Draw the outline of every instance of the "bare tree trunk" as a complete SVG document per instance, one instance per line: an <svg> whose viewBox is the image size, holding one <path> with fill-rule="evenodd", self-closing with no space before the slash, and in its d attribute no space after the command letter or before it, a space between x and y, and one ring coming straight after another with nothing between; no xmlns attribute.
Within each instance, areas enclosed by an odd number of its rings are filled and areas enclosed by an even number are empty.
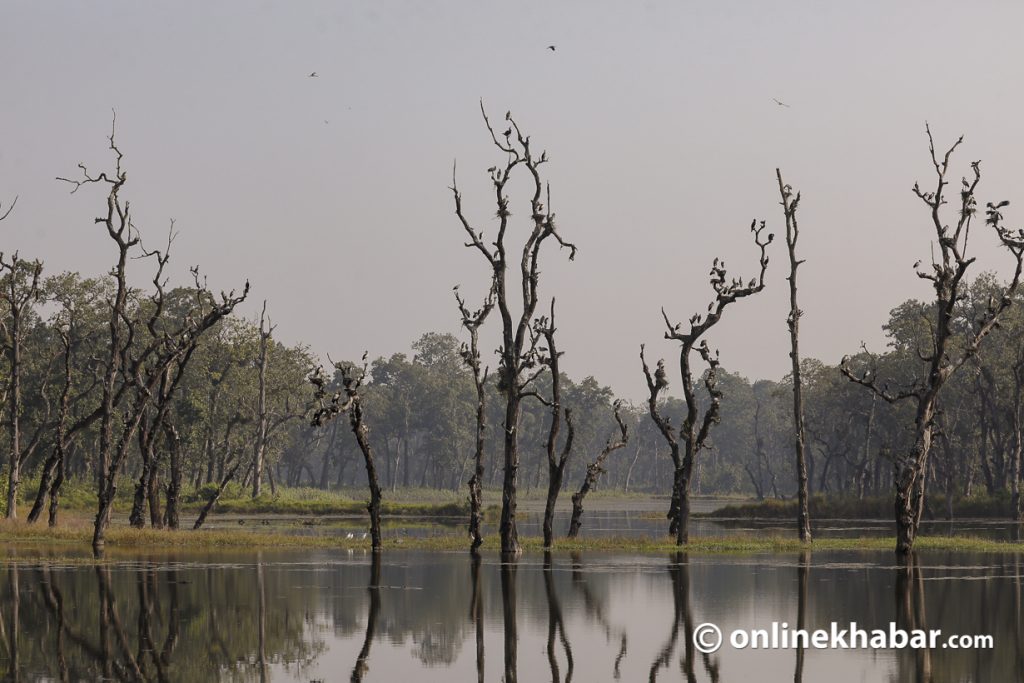
<svg viewBox="0 0 1024 683"><path fill-rule="evenodd" d="M166 521L167 527L172 530L178 530L180 521L179 516L179 505L182 475L181 438L176 428L167 421L162 424L169 452L169 480L167 488Z"/></svg>
<svg viewBox="0 0 1024 683"><path fill-rule="evenodd" d="M211 510L215 507L229 482L230 482L240 466L242 461L238 460L229 468L220 482L217 489L201 510L193 526L193 530L198 530L202 526Z"/></svg>
<svg viewBox="0 0 1024 683"><path fill-rule="evenodd" d="M621 403L617 400L614 405L614 416L619 428L620 435L618 439L609 438L601 452L595 460L587 466L585 478L579 490L572 497L573 509L568 532L568 538L576 538L582 524L583 502L589 491L595 486L600 475L605 472L603 465L611 453L626 446L628 442L628 428L621 418L620 411Z"/></svg>
<svg viewBox="0 0 1024 683"><path fill-rule="evenodd" d="M347 413L351 427L364 458L370 495L367 507L370 516L372 549L375 553L382 550L381 524L380 520L382 496L376 468L374 452L369 440L369 431L364 419L360 390L367 375L364 353L362 369L350 363L334 363L341 379L342 391L334 393L329 400L322 368L317 368L309 379L315 390L315 400L319 403L319 407L314 413L311 424L315 427L320 427L341 413Z"/></svg>
<svg viewBox="0 0 1024 683"><path fill-rule="evenodd" d="M488 376L488 368L482 368L479 350L479 329L494 306L494 296L495 288L493 283L480 309L471 313L456 288L455 296L462 319L462 324L470 334L470 345L463 344L461 351L462 360L472 373L477 396L475 444L474 451L474 470L469 482L470 517L468 530L471 537L471 551L475 553L482 543L483 504L482 499L482 484L485 473L483 460L486 441L486 384Z"/></svg>
<svg viewBox="0 0 1024 683"><path fill-rule="evenodd" d="M260 319L260 335L258 365L258 381L257 432L254 446L253 471L253 483L252 498L258 498L261 494L268 426L269 422L266 400L266 380L268 345L274 326L268 326L269 322L266 318L266 301L264 301Z"/></svg>
<svg viewBox="0 0 1024 683"><path fill-rule="evenodd" d="M548 473L548 484L543 524L544 548L551 548L554 540L553 521L558 494L561 490L565 469L571 454L574 436L574 428L570 409L565 407L564 412L567 429L567 437L560 456L556 455L557 441L563 409L561 402L561 378L559 368L559 358L561 353L557 351L555 332L555 300L551 299L550 320L543 317L534 323L532 347L536 348L537 337L542 337L547 345L546 353L540 356L539 362L547 367L551 376L551 403L544 402L550 407L551 419L546 446ZM534 391L533 396L540 397Z"/></svg>
<svg viewBox="0 0 1024 683"><path fill-rule="evenodd" d="M791 186L784 184L780 170L776 169L779 188L786 221L786 236L790 265L790 274L788 278L790 289L790 310L787 320L791 342L790 352L793 382L794 422L794 444L798 485L798 512L797 523L800 541L805 543L811 541L808 483L805 442L804 415L799 347L799 325L803 312L798 306L797 295L798 291L797 278L798 267L804 262L797 259L796 252L799 231L796 213L800 198L799 191L794 197Z"/></svg>

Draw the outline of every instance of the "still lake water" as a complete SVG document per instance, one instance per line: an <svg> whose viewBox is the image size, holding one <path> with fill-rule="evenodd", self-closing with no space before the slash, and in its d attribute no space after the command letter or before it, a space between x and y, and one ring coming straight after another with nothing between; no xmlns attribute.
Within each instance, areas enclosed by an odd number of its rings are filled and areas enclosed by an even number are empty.
<svg viewBox="0 0 1024 683"><path fill-rule="evenodd" d="M102 566L46 558L45 551L8 548L0 561L0 676L5 681L96 681L100 680L233 681L612 681L959 681L995 682L1020 680L1024 667L1024 625L1021 610L1024 563L1019 556L921 552L914 567L898 567L888 552L816 552L811 555L682 555L638 556L600 553L527 555L510 565L487 553L476 563L465 553L387 551L378 564L363 551L311 550L207 554L115 555ZM704 657L690 645L694 626L711 621L727 633L734 628L769 628L773 621L826 629L833 620L884 629L891 623L952 633L993 635L994 650L808 650L734 650L727 644L715 654Z"/></svg>

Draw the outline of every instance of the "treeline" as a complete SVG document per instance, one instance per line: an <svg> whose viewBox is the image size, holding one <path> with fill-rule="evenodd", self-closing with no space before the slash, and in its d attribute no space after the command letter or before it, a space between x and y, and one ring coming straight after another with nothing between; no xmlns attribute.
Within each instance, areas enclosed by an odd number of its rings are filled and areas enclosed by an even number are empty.
<svg viewBox="0 0 1024 683"><path fill-rule="evenodd" d="M387 490L416 486L460 490L472 474L476 394L471 373L463 361L461 340L449 333L430 332L413 342L410 352L372 360L365 390L366 417L378 450L381 485ZM20 411L24 476L38 482L57 445L56 421L64 377L62 333L70 341L72 381L65 425L80 423L102 399L102 388L90 368L106 347L111 278L63 273L41 277L37 294L21 313ZM252 489L259 422L260 323L232 313L202 336L169 403L164 421L175 429L183 481L189 488L217 487L236 465L235 480ZM939 417L939 447L929 470L930 490L954 497L1009 492L1019 472L1024 394L1024 306L1013 306L992 341L946 389ZM892 405L843 378L837 366L810 359L803 361L810 492L863 497L891 491L893 454L907 448L910 405ZM792 498L795 487L790 379L756 381L719 369L718 380L723 397L719 427L713 432L707 453L697 461L693 486L696 494L744 494L764 498ZM327 490L365 486L366 474L353 434L337 421L320 430L307 424L312 398L307 376L317 357L306 345L285 346L270 334L264 386L266 400L265 486L308 486ZM665 445L645 406L625 404L621 413L634 438L607 460L597 488L664 495L673 470ZM614 391L594 378L562 378L563 403L575 413L574 445L564 479L565 488L577 487L589 463L617 428L613 415ZM885 327L891 346L884 354L857 353L849 362L875 368L894 387L913 376L920 361L915 350L928 341L927 306L911 299L893 310ZM527 490L543 489L547 482L545 445L550 409L539 401L526 401L520 424L523 456L519 483ZM100 424L96 421L75 432L64 446L64 476L87 481L98 480ZM165 435L158 438L147 491L166 496L171 464ZM501 487L501 430L489 429L486 436L484 488ZM500 425L504 416L495 376L487 379L488 424ZM997 285L989 275L974 282L964 306L982 305ZM145 465L136 439L125 462L124 478L137 485ZM11 424L9 409L2 441L5 491L10 488ZM184 288L168 290L169 308L185 309L193 290ZM0 366L5 404L10 407L11 353ZM660 411L678 420L686 412L682 400L669 396ZM536 379L541 394L550 392L550 378ZM25 286L25 270L14 275L16 291ZM0 282L5 292L11 289L12 273L6 272ZM2 313L9 329L12 309L6 303ZM163 523L163 511L149 522Z"/></svg>

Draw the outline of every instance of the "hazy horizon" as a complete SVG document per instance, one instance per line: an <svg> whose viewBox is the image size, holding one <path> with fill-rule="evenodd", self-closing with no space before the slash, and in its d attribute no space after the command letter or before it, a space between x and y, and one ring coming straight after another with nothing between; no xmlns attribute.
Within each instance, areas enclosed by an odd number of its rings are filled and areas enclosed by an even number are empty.
<svg viewBox="0 0 1024 683"><path fill-rule="evenodd" d="M478 253L466 248L448 188L455 159L468 215L486 232L494 226L486 168L502 160L479 117L480 98L496 120L508 110L552 160L546 167L561 233L581 249L575 263L553 248L544 256L542 300L556 296L563 370L573 377L592 375L632 400L646 393L637 355L642 342L652 357L672 358L677 347L663 339L662 305L676 322L703 311L711 299L706 274L714 256L724 257L732 274L752 278L756 262L749 221L764 218L775 236L765 293L730 307L710 338L725 367L748 377L778 379L788 372L786 256L774 168L801 192L802 353L832 363L864 341L875 351L885 348L881 325L900 301L930 294L910 265L929 256L929 213L909 188L933 184L923 123L928 120L942 150L964 133L951 175L952 187L973 160L982 159L981 201L1011 200L1007 222L1021 225L1023 139L1018 118L1024 50L1017 38L1024 5L932 3L829 5L808 2L746 3L581 3L447 3L179 3L161 8L130 3L6 3L0 38L4 134L0 141L0 203L19 202L2 227L2 250L44 260L47 274L69 269L97 275L109 268L111 244L92 219L104 206L96 187L73 194L55 176L75 176L79 161L98 171L111 162L105 146L113 108L129 178L125 191L146 242L161 242L172 217L180 233L172 263L179 283L199 263L215 290L253 284L243 315L255 314L264 298L284 343L307 342L318 354L349 358L405 351L423 331L461 332L451 290L456 283L471 304L483 297L489 274ZM1005 276L1012 259L980 223L970 250L979 258L971 275L993 269ZM135 281L145 283L149 265L135 263ZM495 318L484 348L495 348ZM513 190L514 214L526 199Z"/></svg>

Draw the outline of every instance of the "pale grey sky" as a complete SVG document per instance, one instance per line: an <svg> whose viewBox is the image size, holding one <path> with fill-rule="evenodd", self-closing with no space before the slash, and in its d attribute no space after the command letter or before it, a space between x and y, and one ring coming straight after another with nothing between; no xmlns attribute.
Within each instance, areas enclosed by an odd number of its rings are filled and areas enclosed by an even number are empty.
<svg viewBox="0 0 1024 683"><path fill-rule="evenodd" d="M21 197L0 238L0 248L44 259L50 273L73 268L94 274L109 267L110 245L90 220L102 209L102 196L83 190L73 197L53 177L109 162L104 139L115 107L136 219L150 242L161 240L172 217L181 233L174 260L181 275L198 262L218 289L253 282L250 315L265 296L284 342L304 341L335 358L402 351L424 330L459 331L450 289L458 282L471 302L483 294L488 272L477 253L465 249L448 188L455 157L468 211L484 229L494 226L485 169L499 161L477 112L480 97L498 119L508 108L553 160L547 167L561 232L581 248L575 264L553 251L544 259L543 295L558 295L563 368L574 376L592 374L629 398L644 395L637 346L646 341L653 356L676 352L662 337L661 305L680 321L707 307L707 269L715 255L749 278L756 263L747 228L752 218L765 218L777 235L783 232L773 169L802 191L803 352L833 362L864 340L880 349L886 313L905 297L928 295L910 265L928 255L928 214L909 190L915 180L931 181L923 123L928 119L942 146L965 134L956 174L983 159L982 201L1009 198L1011 223L1024 221L1024 143L1020 115L1024 101L1024 5L1014 2L556 2L431 1L427 2L38 2L6 0L0 13L0 202ZM726 367L753 377L779 378L788 370L784 244L774 245L766 293L732 306L712 337ZM981 229L975 245L981 267L1005 270L1010 260Z"/></svg>

